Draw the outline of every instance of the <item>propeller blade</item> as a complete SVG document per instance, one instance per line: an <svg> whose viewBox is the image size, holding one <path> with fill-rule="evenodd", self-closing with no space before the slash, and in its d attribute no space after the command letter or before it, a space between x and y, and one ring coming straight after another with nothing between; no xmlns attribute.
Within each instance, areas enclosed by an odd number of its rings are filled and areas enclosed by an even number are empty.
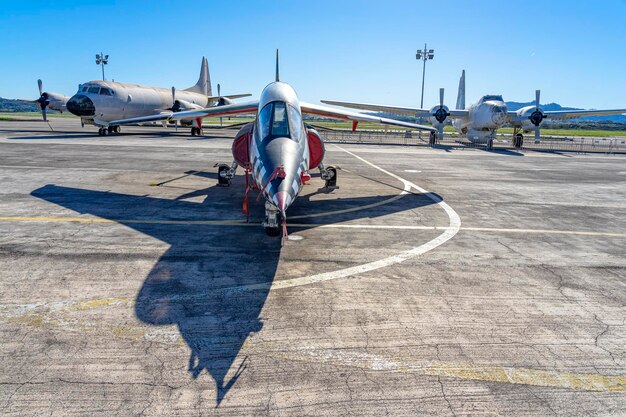
<svg viewBox="0 0 626 417"><path fill-rule="evenodd" d="M536 90L536 108L539 109L540 101L540 90Z"/></svg>
<svg viewBox="0 0 626 417"><path fill-rule="evenodd" d="M40 97L43 93L43 89L42 80L40 79L37 80L38 84L38 86Z"/></svg>
<svg viewBox="0 0 626 417"><path fill-rule="evenodd" d="M540 141L540 128L541 127L537 126L535 128L535 143L539 143Z"/></svg>
<svg viewBox="0 0 626 417"><path fill-rule="evenodd" d="M172 101L174 105L175 102L175 96L176 90L174 86L171 87L172 97Z"/></svg>
<svg viewBox="0 0 626 417"><path fill-rule="evenodd" d="M440 141L443 140L444 134L444 124L442 123L440 123L438 127L438 138L436 138Z"/></svg>
<svg viewBox="0 0 626 417"><path fill-rule="evenodd" d="M440 88L439 92L440 98L440 107L443 107L444 103L444 88Z"/></svg>
<svg viewBox="0 0 626 417"><path fill-rule="evenodd" d="M218 96L221 100L221 87L219 83L217 84Z"/></svg>
<svg viewBox="0 0 626 417"><path fill-rule="evenodd" d="M47 121L46 106L42 106L41 110L43 119L44 122L48 122Z"/></svg>

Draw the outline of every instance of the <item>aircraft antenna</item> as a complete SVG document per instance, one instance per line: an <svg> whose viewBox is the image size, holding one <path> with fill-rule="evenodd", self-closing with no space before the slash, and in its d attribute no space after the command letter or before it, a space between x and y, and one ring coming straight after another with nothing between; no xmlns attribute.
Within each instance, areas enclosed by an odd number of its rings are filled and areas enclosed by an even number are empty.
<svg viewBox="0 0 626 417"><path fill-rule="evenodd" d="M279 49L277 49L276 52L276 70L275 81L278 82L280 81L279 72Z"/></svg>

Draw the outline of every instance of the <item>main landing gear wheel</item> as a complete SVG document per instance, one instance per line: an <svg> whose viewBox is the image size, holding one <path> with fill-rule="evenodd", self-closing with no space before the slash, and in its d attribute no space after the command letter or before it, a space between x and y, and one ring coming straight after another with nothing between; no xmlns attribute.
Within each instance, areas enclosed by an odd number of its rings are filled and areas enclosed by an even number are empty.
<svg viewBox="0 0 626 417"><path fill-rule="evenodd" d="M202 134L202 130L200 128L196 127L192 127L191 130L191 135L194 136L201 136Z"/></svg>
<svg viewBox="0 0 626 417"><path fill-rule="evenodd" d="M492 151L493 149L493 139L489 139L487 143L486 149L489 151Z"/></svg>
<svg viewBox="0 0 626 417"><path fill-rule="evenodd" d="M519 149L523 147L523 135L520 133L519 133L515 135L514 142L515 148L517 148Z"/></svg>
<svg viewBox="0 0 626 417"><path fill-rule="evenodd" d="M336 167L332 166L328 166L325 170L325 187L328 188L336 188L337 184L337 171Z"/></svg>
<svg viewBox="0 0 626 417"><path fill-rule="evenodd" d="M109 129L107 128L100 128L98 132L99 136L108 136L109 133Z"/></svg>
<svg viewBox="0 0 626 417"><path fill-rule="evenodd" d="M436 133L434 132L430 132L429 137L429 146L432 147L436 144Z"/></svg>
<svg viewBox="0 0 626 417"><path fill-rule="evenodd" d="M230 170L230 166L225 164L220 164L218 168L218 186L222 186L226 187L231 185L231 180L228 175L228 174Z"/></svg>
<svg viewBox="0 0 626 417"><path fill-rule="evenodd" d="M122 131L121 130L120 126L113 126L109 128L110 132L118 134Z"/></svg>

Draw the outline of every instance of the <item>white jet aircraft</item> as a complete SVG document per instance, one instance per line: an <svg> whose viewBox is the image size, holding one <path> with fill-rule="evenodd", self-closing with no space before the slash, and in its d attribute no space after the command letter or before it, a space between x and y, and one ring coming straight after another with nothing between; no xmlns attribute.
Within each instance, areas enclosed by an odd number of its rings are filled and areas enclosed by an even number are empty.
<svg viewBox="0 0 626 417"><path fill-rule="evenodd" d="M198 110L213 106L232 104L233 99L250 96L250 94L241 94L224 96L220 95L218 83L218 96L212 96L212 92L207 59L203 57L200 75L197 83L193 86L182 91L177 92L175 88L163 88L121 83L112 81L91 81L79 86L79 91L66 102L67 110L80 117L82 124L91 124L99 127L98 135L105 136L111 132L120 133L120 126L109 126L109 122L121 119L158 115L164 115L168 116L181 111ZM191 132L193 136L202 135L202 118L188 118L179 120L184 125L191 126Z"/></svg>
<svg viewBox="0 0 626 417"><path fill-rule="evenodd" d="M508 123L514 127L513 140L515 147L520 148L524 145L522 132L530 132L534 130L536 144L540 139L540 127L544 119L562 120L588 116L613 115L626 113L626 109L545 111L539 106L540 90L536 90L535 106L527 106L515 111L509 111L501 95L485 95L477 102L465 109L465 71L463 70L460 80L456 108L451 110L443 104L444 100L444 88L440 89L440 103L430 109L425 109L336 101L322 100L323 103L357 109L383 112L420 117L427 116L434 127L438 130L437 135L431 133L431 145L437 139L442 139L445 120L449 117L453 120L453 125L459 133L466 136L472 143L485 144L488 149L492 149L497 130Z"/></svg>

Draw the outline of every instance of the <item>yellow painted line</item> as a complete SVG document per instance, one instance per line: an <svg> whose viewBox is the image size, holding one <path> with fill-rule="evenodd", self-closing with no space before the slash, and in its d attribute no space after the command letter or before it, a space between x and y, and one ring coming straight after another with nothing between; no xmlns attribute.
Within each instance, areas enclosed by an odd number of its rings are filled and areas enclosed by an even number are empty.
<svg viewBox="0 0 626 417"><path fill-rule="evenodd" d="M259 227L259 223L255 222L247 223L243 220L177 220L127 219L82 218L64 217L36 217L2 216L0 221L11 222L48 222L71 223L110 223L133 224L157 224L190 225L235 226L250 226ZM519 233L590 236L626 238L626 233L580 231L562 230L537 229L494 228L476 227L467 227L461 226L460 231L496 233ZM312 227L338 229L364 229L397 230L449 230L448 226L395 225L355 224L297 223L287 223L291 227ZM385 204L390 201L385 199L385 202L375 203L377 205ZM401 196L396 196L389 200L395 200ZM294 217L299 218L304 216Z"/></svg>
<svg viewBox="0 0 626 417"><path fill-rule="evenodd" d="M560 388L582 391L615 392L626 393L626 376L610 376L599 374L576 373L518 367L496 366L484 366L465 363L454 363L408 360L371 354L359 351L348 352L340 350L317 350L308 348L303 350L279 351L269 353L284 359L308 362L319 362L339 366L358 368L376 372L409 373L431 376L446 377L460 379L523 385ZM263 345L252 349L258 351ZM263 350L257 353L263 354Z"/></svg>

